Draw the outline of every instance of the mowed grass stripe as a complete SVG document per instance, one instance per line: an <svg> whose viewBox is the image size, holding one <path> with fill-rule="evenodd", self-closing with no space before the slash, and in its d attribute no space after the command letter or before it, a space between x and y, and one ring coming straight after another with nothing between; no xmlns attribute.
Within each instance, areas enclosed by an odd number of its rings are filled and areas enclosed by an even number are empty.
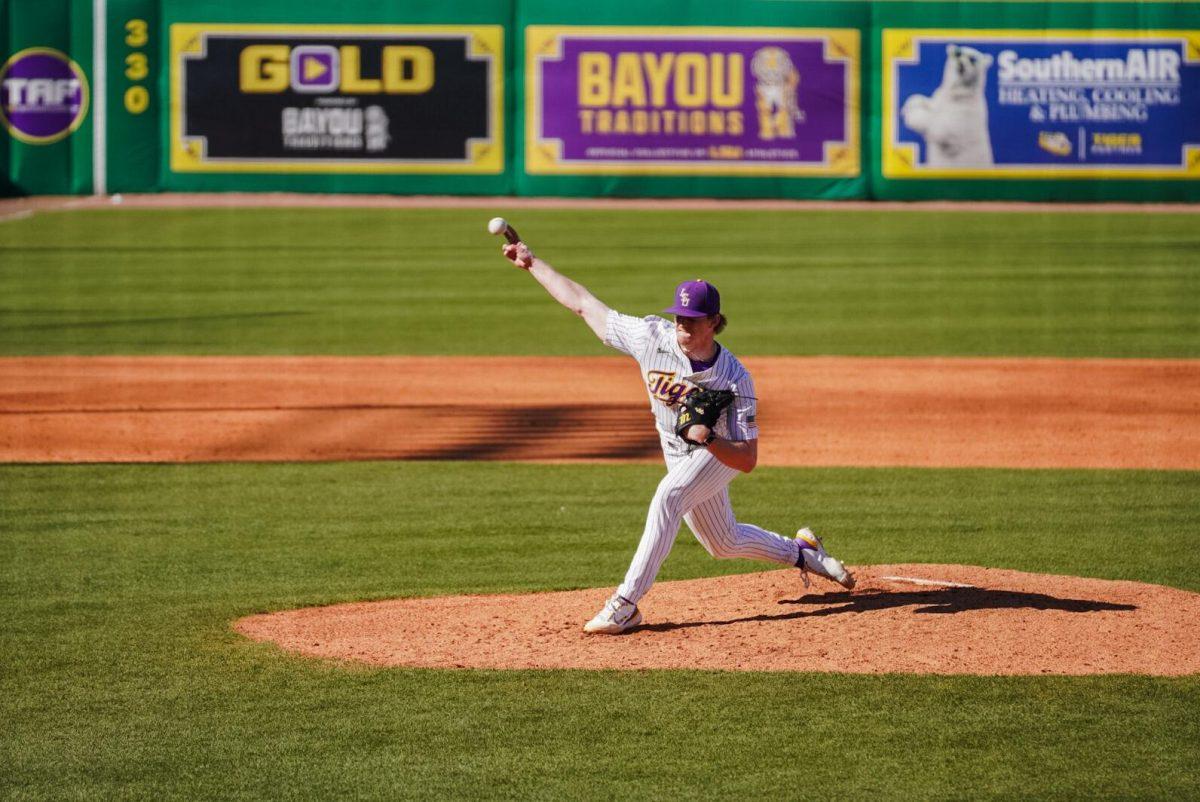
<svg viewBox="0 0 1200 802"><path fill-rule="evenodd" d="M351 796L409 798L439 796L568 797L756 795L871 798L1191 798L1200 793L1193 757L1200 738L1200 678L959 678L663 672L440 672L367 669L305 660L238 638L227 625L244 613L352 599L613 585L624 571L660 470L654 468L464 463L355 463L351 464L0 467L0 714L5 721L0 792L6 796ZM740 517L784 531L809 522L851 563L919 561L965 563L1155 582L1200 591L1196 501L1200 474L1185 472L762 469L732 485ZM712 561L685 532L665 566L664 580L759 569L763 564Z"/></svg>
<svg viewBox="0 0 1200 802"><path fill-rule="evenodd" d="M1200 275L1194 268L1200 236L1194 215L1044 212L764 211L528 210L511 215L514 223L544 257L593 289L608 304L634 315L656 313L667 305L675 282L701 275L720 286L731 324L722 341L739 354L946 355L1037 355L1079 357L1194 357L1200 354L1200 318L1194 313ZM0 224L0 354L595 354L603 350L584 326L498 256L498 241L485 233L486 210L317 209L163 209L47 213Z"/></svg>

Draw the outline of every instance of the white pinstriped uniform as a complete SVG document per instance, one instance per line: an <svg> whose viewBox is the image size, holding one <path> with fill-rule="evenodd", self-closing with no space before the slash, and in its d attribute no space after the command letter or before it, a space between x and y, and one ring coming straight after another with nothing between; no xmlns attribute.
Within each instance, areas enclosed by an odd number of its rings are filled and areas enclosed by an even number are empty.
<svg viewBox="0 0 1200 802"><path fill-rule="evenodd" d="M712 367L697 373L676 339L674 323L657 316L637 318L609 310L604 343L636 359L644 378L668 470L651 501L642 538L618 594L635 605L647 592L672 547L682 518L710 555L719 558L751 558L794 566L800 554L797 541L752 525L737 522L729 502L728 485L740 472L720 462L704 448L687 443L673 432L681 398L699 388L728 389L737 394L733 404L724 411L715 429L718 436L735 441L757 439L755 390L748 372L732 354L722 347Z"/></svg>

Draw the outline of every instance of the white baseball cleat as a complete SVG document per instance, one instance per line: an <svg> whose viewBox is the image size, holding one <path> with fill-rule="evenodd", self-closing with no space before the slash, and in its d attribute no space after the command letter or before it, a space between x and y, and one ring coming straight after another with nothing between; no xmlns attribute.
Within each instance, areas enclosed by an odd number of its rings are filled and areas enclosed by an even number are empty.
<svg viewBox="0 0 1200 802"><path fill-rule="evenodd" d="M808 528L802 528L797 533L795 538L800 549L800 556L796 564L801 570L805 587L809 587L810 583L807 574L809 570L841 585L848 590L855 588L856 581L852 574L847 570L841 561L828 554L824 548L821 538L817 536Z"/></svg>
<svg viewBox="0 0 1200 802"><path fill-rule="evenodd" d="M636 605L615 593L605 604L599 613L584 626L584 632L595 634L619 634L639 624L642 620L642 616Z"/></svg>

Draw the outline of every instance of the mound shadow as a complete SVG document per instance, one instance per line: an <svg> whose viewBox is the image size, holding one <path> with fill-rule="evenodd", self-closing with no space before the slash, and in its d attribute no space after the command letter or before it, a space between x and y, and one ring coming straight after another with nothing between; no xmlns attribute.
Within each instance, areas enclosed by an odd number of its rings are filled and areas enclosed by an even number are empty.
<svg viewBox="0 0 1200 802"><path fill-rule="evenodd" d="M779 605L827 605L817 609L804 609L778 614L765 614L717 621L669 622L641 625L629 631L666 631L696 627L721 626L748 622L779 621L858 613L866 613L912 606L914 614L954 614L975 610L1022 609L1079 613L1110 611L1130 611L1139 609L1134 605L1083 599L1061 598L1045 594L973 587L948 587L918 591L887 591L833 592L821 594L807 594L798 598L779 600Z"/></svg>
<svg viewBox="0 0 1200 802"><path fill-rule="evenodd" d="M570 407L554 406L526 406L510 408L479 405L437 409L442 417L454 420L457 438L439 446L414 450L403 455L403 459L431 461L460 460L513 460L528 459L530 449L540 450L545 457L597 460L651 459L661 454L657 437L639 436L645 414L641 404L577 404Z"/></svg>

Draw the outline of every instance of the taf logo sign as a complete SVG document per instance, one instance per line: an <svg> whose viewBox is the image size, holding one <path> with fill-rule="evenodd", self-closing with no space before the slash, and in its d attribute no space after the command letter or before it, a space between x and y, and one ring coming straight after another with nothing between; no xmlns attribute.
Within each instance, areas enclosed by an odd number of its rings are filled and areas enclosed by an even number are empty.
<svg viewBox="0 0 1200 802"><path fill-rule="evenodd" d="M15 53L0 69L0 120L14 138L29 144L47 144L60 141L78 128L86 116L89 98L86 76L79 65L62 52L50 48L34 47Z"/></svg>

